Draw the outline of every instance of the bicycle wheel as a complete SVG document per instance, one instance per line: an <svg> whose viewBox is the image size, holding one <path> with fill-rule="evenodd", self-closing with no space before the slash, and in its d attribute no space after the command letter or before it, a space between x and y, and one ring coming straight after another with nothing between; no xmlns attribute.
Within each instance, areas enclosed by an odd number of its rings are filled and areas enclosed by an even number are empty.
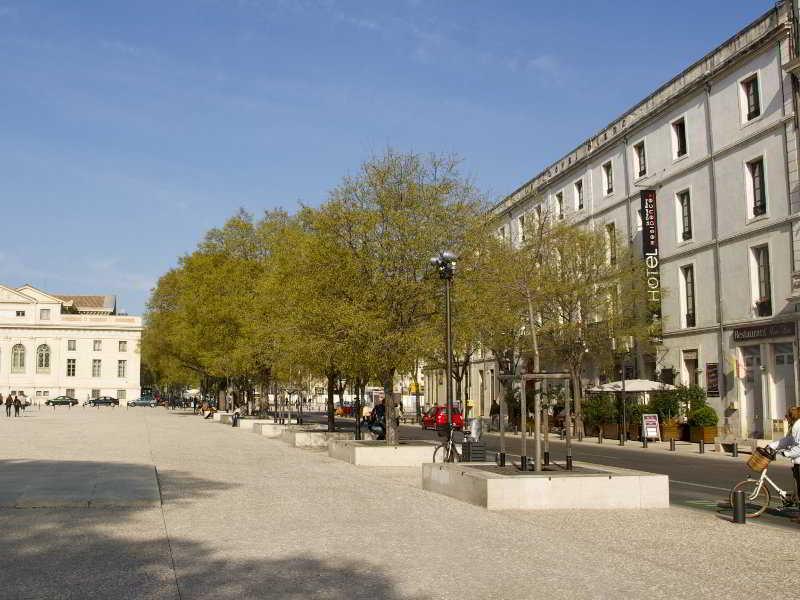
<svg viewBox="0 0 800 600"><path fill-rule="evenodd" d="M748 479L738 483L731 489L730 496L730 503L732 508L734 501L734 495L736 491L743 491L745 498L745 509L746 517L751 518L755 518L759 516L769 507L770 501L770 492L765 483L760 485L760 479Z"/></svg>
<svg viewBox="0 0 800 600"><path fill-rule="evenodd" d="M437 446L434 451L433 458L433 463L441 463L446 462L446 452L447 454L446 446L444 443Z"/></svg>

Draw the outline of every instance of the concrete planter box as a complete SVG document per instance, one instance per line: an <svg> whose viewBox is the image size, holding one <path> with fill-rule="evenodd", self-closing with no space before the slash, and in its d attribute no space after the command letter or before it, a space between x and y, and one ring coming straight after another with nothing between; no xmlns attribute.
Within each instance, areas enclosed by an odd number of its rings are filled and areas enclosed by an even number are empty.
<svg viewBox="0 0 800 600"><path fill-rule="evenodd" d="M240 429L252 432L254 431L256 425L260 425L266 423L271 423L271 420L261 419L253 419L243 418L239 420L239 427Z"/></svg>
<svg viewBox="0 0 800 600"><path fill-rule="evenodd" d="M291 446L301 448L324 448L328 447L329 442L333 440L351 440L354 434L347 432L329 432L324 429L320 429L313 425L314 429L301 426L293 426L281 432L280 439Z"/></svg>
<svg viewBox="0 0 800 600"><path fill-rule="evenodd" d="M436 443L423 440L417 441L405 441L397 445L387 445L385 441L347 440L331 440L328 446L329 456L359 466L402 467L419 466L424 463L432 462L434 449L436 448Z"/></svg>
<svg viewBox="0 0 800 600"><path fill-rule="evenodd" d="M422 481L423 489L445 495L492 510L604 509L668 508L669 504L668 476L576 462L575 467L590 469L595 472L585 473L560 471L507 475L473 463L431 463L422 465Z"/></svg>

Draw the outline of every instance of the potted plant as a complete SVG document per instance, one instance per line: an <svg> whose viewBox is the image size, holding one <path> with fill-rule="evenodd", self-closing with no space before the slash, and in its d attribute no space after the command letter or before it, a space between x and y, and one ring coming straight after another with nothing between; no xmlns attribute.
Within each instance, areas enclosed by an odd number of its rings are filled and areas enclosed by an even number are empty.
<svg viewBox="0 0 800 600"><path fill-rule="evenodd" d="M647 407L647 412L658 415L662 430L661 436L661 440L680 439L680 430L678 418L680 410L677 390L662 390L650 393L650 401Z"/></svg>
<svg viewBox="0 0 800 600"><path fill-rule="evenodd" d="M612 394L602 393L598 394L591 394L587 400L584 407L584 416L590 429L597 429L598 435L605 436L612 433L609 429L613 426L617 416L616 409Z"/></svg>
<svg viewBox="0 0 800 600"><path fill-rule="evenodd" d="M690 429L690 441L695 443L701 440L708 444L713 443L717 433L717 426L719 418L716 412L711 406L703 405L690 412L688 416L688 422Z"/></svg>

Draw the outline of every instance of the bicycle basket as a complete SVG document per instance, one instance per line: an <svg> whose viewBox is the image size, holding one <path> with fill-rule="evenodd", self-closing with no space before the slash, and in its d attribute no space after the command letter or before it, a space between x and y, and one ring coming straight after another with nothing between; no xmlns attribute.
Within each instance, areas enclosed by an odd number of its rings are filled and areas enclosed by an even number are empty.
<svg viewBox="0 0 800 600"><path fill-rule="evenodd" d="M747 466L754 471L764 471L774 459L776 455L771 450L759 447L757 447L747 462Z"/></svg>

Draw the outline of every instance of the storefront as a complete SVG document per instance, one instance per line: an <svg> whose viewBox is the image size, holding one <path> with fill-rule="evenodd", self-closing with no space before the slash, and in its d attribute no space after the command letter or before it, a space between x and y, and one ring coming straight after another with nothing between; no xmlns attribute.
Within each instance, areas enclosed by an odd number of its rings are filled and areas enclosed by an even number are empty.
<svg viewBox="0 0 800 600"><path fill-rule="evenodd" d="M745 437L771 439L784 433L784 416L788 407L796 405L798 397L797 388L797 356L795 323L791 321L736 328L732 331L732 342L735 359L736 393L738 401L735 407L739 411L740 434Z"/></svg>

